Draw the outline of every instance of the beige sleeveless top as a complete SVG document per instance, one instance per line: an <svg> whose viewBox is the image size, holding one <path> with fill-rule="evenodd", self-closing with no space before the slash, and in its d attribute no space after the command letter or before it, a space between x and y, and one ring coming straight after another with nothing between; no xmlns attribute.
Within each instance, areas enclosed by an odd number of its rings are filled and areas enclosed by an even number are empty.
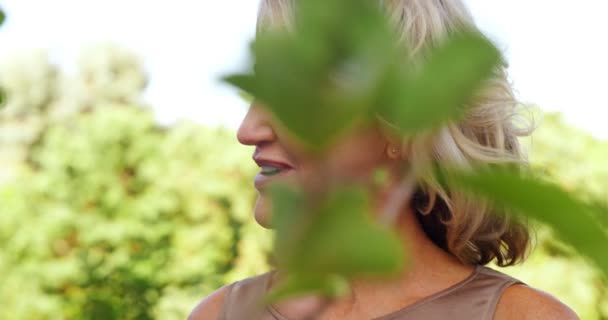
<svg viewBox="0 0 608 320"><path fill-rule="evenodd" d="M471 275L459 283L410 305L374 320L442 320L446 319L455 320L492 320L500 296L507 287L521 282L502 273L479 265ZM272 272L271 272L237 282L229 286L220 315L218 320L289 320L271 306L261 307L258 300L266 294Z"/></svg>

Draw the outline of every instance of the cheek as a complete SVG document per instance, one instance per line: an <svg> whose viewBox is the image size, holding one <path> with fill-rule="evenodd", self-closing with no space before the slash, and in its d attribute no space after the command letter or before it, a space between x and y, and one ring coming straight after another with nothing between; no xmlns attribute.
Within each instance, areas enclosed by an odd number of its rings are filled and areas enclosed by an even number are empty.
<svg viewBox="0 0 608 320"><path fill-rule="evenodd" d="M342 178L355 178L353 179L365 178L372 174L374 170L385 165L387 160L384 153L385 145L384 141L377 136L368 134L354 137L338 145L332 152L330 158L330 170Z"/></svg>
<svg viewBox="0 0 608 320"><path fill-rule="evenodd" d="M376 169L387 166L389 161L385 153L386 141L378 131L370 129L353 132L333 145L327 155L321 158L301 152L297 149L285 148L285 150L289 150L297 166L297 170L292 178L296 178L296 184L305 188L314 188L317 186L322 186L329 181L338 181L347 182L355 180L361 182L366 182Z"/></svg>

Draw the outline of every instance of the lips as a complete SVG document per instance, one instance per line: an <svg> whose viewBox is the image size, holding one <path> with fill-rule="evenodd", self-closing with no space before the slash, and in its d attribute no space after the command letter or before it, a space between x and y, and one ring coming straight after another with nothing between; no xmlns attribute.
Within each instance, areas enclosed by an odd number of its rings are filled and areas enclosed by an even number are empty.
<svg viewBox="0 0 608 320"><path fill-rule="evenodd" d="M292 169L292 167L286 163L284 162L277 161L261 158L257 158L257 157L253 159L260 168L266 167L270 167L277 168L281 170L290 169Z"/></svg>
<svg viewBox="0 0 608 320"><path fill-rule="evenodd" d="M256 163L262 170L256 175L254 182L255 187L259 190L263 189L269 182L276 179L281 176L286 174L294 168L285 162L273 160L259 156L254 156L253 159Z"/></svg>
<svg viewBox="0 0 608 320"><path fill-rule="evenodd" d="M267 176L272 176L277 174L281 172L282 170L283 169L273 166L261 166L261 174Z"/></svg>

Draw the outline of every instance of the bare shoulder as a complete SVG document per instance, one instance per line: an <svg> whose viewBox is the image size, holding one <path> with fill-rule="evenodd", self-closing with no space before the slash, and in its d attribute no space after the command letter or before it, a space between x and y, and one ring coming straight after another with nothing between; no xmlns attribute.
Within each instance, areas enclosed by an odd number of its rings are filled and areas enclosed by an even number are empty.
<svg viewBox="0 0 608 320"><path fill-rule="evenodd" d="M214 320L218 319L221 311L222 306L227 295L230 289L230 286L225 286L218 289L210 295L203 299L191 312L187 320Z"/></svg>
<svg viewBox="0 0 608 320"><path fill-rule="evenodd" d="M525 285L513 285L505 290L499 301L493 320L524 320L528 319L545 320L577 320L579 319L575 312L554 297L544 292Z"/></svg>

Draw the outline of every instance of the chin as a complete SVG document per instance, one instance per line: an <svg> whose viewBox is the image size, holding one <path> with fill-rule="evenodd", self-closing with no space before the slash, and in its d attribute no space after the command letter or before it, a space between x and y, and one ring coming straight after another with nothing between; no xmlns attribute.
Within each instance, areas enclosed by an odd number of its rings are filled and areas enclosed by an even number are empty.
<svg viewBox="0 0 608 320"><path fill-rule="evenodd" d="M271 227L270 209L269 200L260 195L257 200L254 210L254 214L256 222L262 227L270 229Z"/></svg>

